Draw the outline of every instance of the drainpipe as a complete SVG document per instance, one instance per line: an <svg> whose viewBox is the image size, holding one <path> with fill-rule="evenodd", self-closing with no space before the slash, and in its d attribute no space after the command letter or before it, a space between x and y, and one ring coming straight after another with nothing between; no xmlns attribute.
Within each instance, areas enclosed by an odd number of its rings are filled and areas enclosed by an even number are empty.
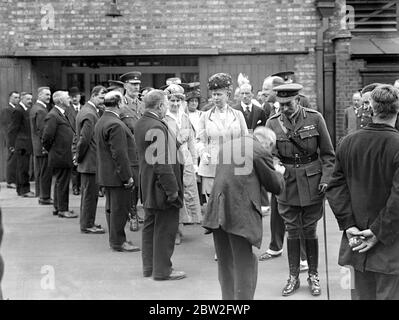
<svg viewBox="0 0 399 320"><path fill-rule="evenodd" d="M323 44L324 36L324 32L328 29L329 23L329 17L323 17L322 21L322 25L317 31L317 38L315 50L316 58L316 70L317 78L316 76L317 96L317 107L324 117L324 58L324 42Z"/></svg>

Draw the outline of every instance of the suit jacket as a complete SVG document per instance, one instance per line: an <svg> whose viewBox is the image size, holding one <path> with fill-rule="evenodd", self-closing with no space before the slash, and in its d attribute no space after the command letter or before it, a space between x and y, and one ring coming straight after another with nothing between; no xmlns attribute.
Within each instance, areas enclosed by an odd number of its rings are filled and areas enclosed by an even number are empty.
<svg viewBox="0 0 399 320"><path fill-rule="evenodd" d="M246 119L244 111L241 105L241 103L238 104L234 106L234 110L235 109L239 111L243 114L248 130L253 130L258 126L264 126L266 122L267 119L265 111L261 108L253 104L252 103L252 108L250 113L248 117Z"/></svg>
<svg viewBox="0 0 399 320"><path fill-rule="evenodd" d="M73 167L72 158L72 142L75 131L73 130L72 119L68 118L68 113L62 114L55 106L48 114L45 119L42 137L42 142L43 146L48 152L48 166L54 168L69 168Z"/></svg>
<svg viewBox="0 0 399 320"><path fill-rule="evenodd" d="M211 177L215 177L216 173L216 168L219 151L219 146L225 142L244 135L248 133L247 126L243 114L229 106L227 106L226 117L224 124L220 118L219 113L215 107L203 113L201 116L199 124L199 130L197 138L199 139L198 148L198 153L201 158L206 151L211 156L208 164L204 163L203 159L201 159L198 172L199 176Z"/></svg>
<svg viewBox="0 0 399 320"><path fill-rule="evenodd" d="M340 230L345 230L356 225L360 230L369 229L374 233L378 240L377 244L365 253L354 253L349 246L345 232L343 233L339 255L339 265L351 265L358 271L369 271L387 274L399 274L399 143L399 134L396 129L387 125L370 123L367 127L345 137L337 149L335 167L327 191L327 198L338 222Z"/></svg>
<svg viewBox="0 0 399 320"><path fill-rule="evenodd" d="M31 132L29 116L29 109L25 110L21 105L18 105L11 114L9 133L10 140L9 141L9 145L17 150L25 150L28 154L32 153L32 147Z"/></svg>
<svg viewBox="0 0 399 320"><path fill-rule="evenodd" d="M100 186L111 187L122 187L129 179L134 178L132 168L138 164L135 161L137 151L133 135L127 126L120 120L119 116L106 110L97 122L95 126L95 135L97 166L97 178Z"/></svg>
<svg viewBox="0 0 399 320"><path fill-rule="evenodd" d="M268 119L266 126L275 132L277 139L275 152L278 157L282 159L287 158L295 158L295 155L299 155L304 156L299 148L289 139L288 135L291 134L302 146L306 151L308 156L316 154L318 156L315 161L305 164L293 165L295 164L283 164L286 168L284 175L286 186L282 193L277 198L279 202L287 205L298 206L308 206L322 202L324 195L319 193L318 187L320 183L324 183L328 184L333 170L335 155L330 136L327 129L324 119L320 113L312 109L300 107L298 113L294 116L295 124L289 121L286 116L280 112Z"/></svg>
<svg viewBox="0 0 399 320"><path fill-rule="evenodd" d="M10 143L10 136L9 131L10 131L12 115L15 111L16 108L12 107L11 104L9 104L1 110L1 127L5 135L6 143L7 148L11 147L9 141Z"/></svg>
<svg viewBox="0 0 399 320"><path fill-rule="evenodd" d="M269 102L265 102L262 106L263 109L266 115L266 118L269 119L272 114L271 115L272 111L273 108Z"/></svg>
<svg viewBox="0 0 399 320"><path fill-rule="evenodd" d="M178 155L179 145L172 132L169 131L165 122L152 112L146 111L142 117L137 122L135 130L135 136L138 149L139 161L139 192L144 208L163 210L174 206L181 209L183 203L183 197L184 193L183 186L183 165L176 160L181 156ZM171 203L167 202L167 198L176 192L178 193L178 197L175 202Z"/></svg>
<svg viewBox="0 0 399 320"><path fill-rule="evenodd" d="M203 226L212 229L216 229L220 227L225 231L245 238L253 245L260 249L263 230L262 224L261 197L261 186L265 186L266 190L275 194L279 194L283 188L284 184L283 176L274 170L273 162L271 153L262 147L260 143L253 136L247 135L243 137L235 139L224 144L221 148L219 156L220 162L217 167L217 172L204 219ZM245 156L237 158L237 154L241 154L241 151ZM223 155L228 155L229 159L223 159Z"/></svg>
<svg viewBox="0 0 399 320"><path fill-rule="evenodd" d="M32 140L33 152L34 156L42 156L46 154L41 141L44 124L44 120L48 113L48 109L41 104L37 102L32 106L29 113L30 115L31 136Z"/></svg>
<svg viewBox="0 0 399 320"><path fill-rule="evenodd" d="M90 104L86 103L81 109L78 113L76 119L76 157L78 164L77 172L86 173L90 173L95 174L97 166L96 143L94 133L95 126L100 117L96 109Z"/></svg>

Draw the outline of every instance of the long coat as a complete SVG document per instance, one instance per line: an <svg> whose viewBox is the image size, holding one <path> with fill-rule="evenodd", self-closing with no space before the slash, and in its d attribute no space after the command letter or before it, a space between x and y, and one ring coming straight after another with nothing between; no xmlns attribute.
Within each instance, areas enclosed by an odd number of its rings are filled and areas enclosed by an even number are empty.
<svg viewBox="0 0 399 320"><path fill-rule="evenodd" d="M178 154L179 146L177 140L172 133L168 129L167 124L163 121L154 113L146 111L142 117L137 121L135 131L135 137L138 149L139 161L139 192L140 198L145 208L163 210L174 206L180 209L183 205L183 198L184 194L183 185L183 165L176 160L182 156ZM178 197L174 203L167 203L167 197L175 193L178 192Z"/></svg>
<svg viewBox="0 0 399 320"><path fill-rule="evenodd" d="M96 109L90 104L86 103L81 109L78 113L76 117L76 134L77 138L76 149L76 157L78 164L77 172L95 174L97 166L96 153L96 144L94 136L94 132L95 126L100 117Z"/></svg>
<svg viewBox="0 0 399 320"><path fill-rule="evenodd" d="M17 150L25 150L26 153L31 154L32 152L32 147L31 132L29 116L29 109L26 110L19 104L11 114L11 118L9 130L9 137L10 135L9 145Z"/></svg>
<svg viewBox="0 0 399 320"><path fill-rule="evenodd" d="M243 115L247 125L248 130L253 130L258 126L264 126L266 122L267 118L266 113L262 108L252 104L252 108L250 113L249 114L248 118L245 118L244 110L243 109L241 105L241 102L233 107L236 110L240 111Z"/></svg>
<svg viewBox="0 0 399 320"><path fill-rule="evenodd" d="M205 112L201 115L199 126L199 130L197 138L199 139L198 148L199 156L202 156L205 151L211 156L208 164L205 164L201 159L198 171L198 175L206 177L215 177L216 173L216 166L218 161L219 147L225 142L244 135L248 133L247 126L243 115L240 111L236 110L229 106L227 106L225 122L224 120L224 124L220 117L216 105L209 110Z"/></svg>
<svg viewBox="0 0 399 320"><path fill-rule="evenodd" d="M33 152L34 156L41 156L46 154L41 141L44 124L44 120L48 113L48 109L40 103L36 102L29 111L30 117L31 136L32 140Z"/></svg>
<svg viewBox="0 0 399 320"><path fill-rule="evenodd" d="M286 168L284 175L286 185L284 190L277 198L278 202L284 204L294 206L308 206L322 202L324 195L319 193L318 186L322 183L328 184L333 169L335 156L332 144L324 119L320 113L312 109L300 107L295 119L295 124L293 124L280 112L268 119L266 126L273 130L276 134L277 139L275 153L280 158L295 158L295 155L301 155L300 151L290 139L287 135L290 132L299 140L307 151L309 155L317 154L317 159L309 163L296 165L288 164L283 164Z"/></svg>
<svg viewBox="0 0 399 320"><path fill-rule="evenodd" d="M95 134L97 165L97 178L100 186L111 187L123 187L133 175L133 167L138 164L135 161L137 151L133 135L129 129L120 119L117 115L106 110L97 122L95 126Z"/></svg>
<svg viewBox="0 0 399 320"><path fill-rule="evenodd" d="M271 153L264 149L254 137L247 135L244 137L238 138L224 144L221 148L219 156L220 162L217 167L217 172L204 219L203 226L211 229L217 229L220 227L225 231L245 238L253 245L260 249L262 239L262 235L261 186L265 186L266 190L275 194L279 194L283 188L284 183L283 176L274 170ZM241 150L245 150L245 157L241 157ZM224 155L228 155L227 159L223 159Z"/></svg>
<svg viewBox="0 0 399 320"><path fill-rule="evenodd" d="M397 130L387 125L370 123L367 127L345 137L337 149L335 167L327 191L327 198L338 222L340 230L344 231L354 225L361 230L370 229L378 239L378 243L366 253L355 253L350 249L345 232L343 233L339 255L339 265L352 265L356 270L377 272L387 274L399 274L399 146L399 134Z"/></svg>
<svg viewBox="0 0 399 320"><path fill-rule="evenodd" d="M73 128L72 119L68 118L68 113L62 114L55 106L47 115L44 122L42 141L43 146L48 152L48 163L49 167L58 168L73 168L72 155L72 141L75 133Z"/></svg>

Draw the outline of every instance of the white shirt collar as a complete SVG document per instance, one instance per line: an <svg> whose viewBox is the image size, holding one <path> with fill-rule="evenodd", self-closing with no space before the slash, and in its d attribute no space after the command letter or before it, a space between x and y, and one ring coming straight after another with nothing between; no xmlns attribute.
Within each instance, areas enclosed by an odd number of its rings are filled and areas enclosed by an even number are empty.
<svg viewBox="0 0 399 320"><path fill-rule="evenodd" d="M65 116L65 110L60 107L56 105L53 106L56 108Z"/></svg>
<svg viewBox="0 0 399 320"><path fill-rule="evenodd" d="M13 108L15 109L17 107L15 105L10 102L9 101L9 105Z"/></svg>
<svg viewBox="0 0 399 320"><path fill-rule="evenodd" d="M80 111L81 105L80 104L76 105L72 104L72 105L75 110L76 111Z"/></svg>
<svg viewBox="0 0 399 320"><path fill-rule="evenodd" d="M42 105L47 109L47 105L43 102L41 100L37 100L37 104L38 103Z"/></svg>
<svg viewBox="0 0 399 320"><path fill-rule="evenodd" d="M28 109L22 102L19 103L26 112Z"/></svg>
<svg viewBox="0 0 399 320"><path fill-rule="evenodd" d="M89 101L88 100L88 104L89 104L94 107L97 112L99 112L99 110L93 102Z"/></svg>
<svg viewBox="0 0 399 320"><path fill-rule="evenodd" d="M244 104L241 100L241 106L243 109L243 111L246 111L247 109L248 106L249 108L250 113L252 110L252 102L248 105Z"/></svg>

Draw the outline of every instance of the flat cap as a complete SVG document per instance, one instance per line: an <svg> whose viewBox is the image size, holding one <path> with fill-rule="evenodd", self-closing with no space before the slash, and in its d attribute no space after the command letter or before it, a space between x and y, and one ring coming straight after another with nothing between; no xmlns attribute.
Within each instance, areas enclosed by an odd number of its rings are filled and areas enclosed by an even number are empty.
<svg viewBox="0 0 399 320"><path fill-rule="evenodd" d="M120 76L120 80L124 83L130 83L134 84L137 83L141 83L141 72L137 71L133 71L124 74Z"/></svg>
<svg viewBox="0 0 399 320"><path fill-rule="evenodd" d="M291 84L284 84L276 87L272 90L276 91L276 100L281 103L284 103L293 100L299 93L299 91L303 89L303 86L299 84L293 83L289 83Z"/></svg>
<svg viewBox="0 0 399 320"><path fill-rule="evenodd" d="M215 90L219 89L228 88L232 86L232 84L233 84L231 75L224 73L218 73L211 76L208 81L208 88L211 90Z"/></svg>

